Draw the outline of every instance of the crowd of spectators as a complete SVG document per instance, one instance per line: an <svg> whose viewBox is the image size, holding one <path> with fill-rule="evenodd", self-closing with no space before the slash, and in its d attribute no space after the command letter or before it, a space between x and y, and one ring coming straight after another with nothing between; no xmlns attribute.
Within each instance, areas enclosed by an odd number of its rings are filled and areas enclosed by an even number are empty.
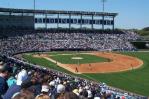
<svg viewBox="0 0 149 99"><path fill-rule="evenodd" d="M9 37L4 39L0 39L0 99L147 99L147 97L140 96L135 94L120 90L109 86L104 83L98 83L69 75L68 74L45 68L43 68L40 66L31 64L27 62L24 62L18 59L11 56L16 53L30 51L48 51L52 49L82 49L105 50L124 50L131 51L136 49L131 45L129 41L132 40L141 39L138 35L132 32L128 32L126 33L118 33L114 34L104 33L51 33L44 33L28 34L21 36Z"/></svg>
<svg viewBox="0 0 149 99"><path fill-rule="evenodd" d="M86 50L90 49L99 51L104 50L109 50L128 51L132 51L137 49L128 41L133 40L141 39L140 38L136 33L132 32L125 32L123 33L82 33L40 33L28 34L21 36L9 37L4 39L0 39L0 47L1 45L0 52L1 54L10 55L14 54L14 53L30 51L48 51L52 49L81 49Z"/></svg>
<svg viewBox="0 0 149 99"><path fill-rule="evenodd" d="M0 57L0 99L147 99L147 97L145 97L126 92L109 86L104 83L98 83L84 79L72 76L65 73L59 72L54 70L50 70L46 68L42 68L41 66L35 65L21 61L12 57L1 56L3 57Z"/></svg>

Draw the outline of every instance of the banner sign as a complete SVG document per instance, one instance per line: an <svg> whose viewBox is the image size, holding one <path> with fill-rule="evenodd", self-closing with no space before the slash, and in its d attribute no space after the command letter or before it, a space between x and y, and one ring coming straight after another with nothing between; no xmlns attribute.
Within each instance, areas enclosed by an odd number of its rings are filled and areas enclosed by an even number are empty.
<svg viewBox="0 0 149 99"><path fill-rule="evenodd" d="M108 25L113 25L114 24L113 20L103 20L105 21L101 20L97 20L85 19L80 20L82 19L75 19L61 18L57 19L59 18L46 18L48 19L44 18L35 18L35 23L39 23L39 24L43 23L52 24L58 23L61 24L81 24L85 25L86 24L87 25L88 24L92 25L90 24L96 24L97 25L101 24Z"/></svg>

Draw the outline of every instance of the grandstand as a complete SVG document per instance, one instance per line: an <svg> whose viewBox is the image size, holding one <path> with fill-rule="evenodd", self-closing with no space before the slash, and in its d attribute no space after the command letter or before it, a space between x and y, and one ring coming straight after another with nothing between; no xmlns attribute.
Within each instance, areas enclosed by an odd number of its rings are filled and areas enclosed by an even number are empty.
<svg viewBox="0 0 149 99"><path fill-rule="evenodd" d="M134 46L128 41L131 40L136 40L141 38L136 34L134 32L130 33L126 31L114 30L114 21L115 17L119 14L116 13L98 12L71 11L64 11L42 10L34 10L18 9L0 8L1 16L2 23L6 23L5 24L1 24L1 34L5 38L1 40L0 46L5 46L1 48L1 53L7 53L12 55L16 53L24 52L29 51L34 51L67 50L87 50L85 51L91 50L95 51L108 50L128 50L126 51L136 50ZM82 26L84 25L85 24L91 25L91 28L84 29ZM61 24L68 24L69 28L63 27L64 28L59 28ZM111 27L112 25L112 30L105 30L103 26L107 26ZM74 24L78 24L80 28L72 28L73 23ZM95 29L93 25L99 25L99 27L102 26L102 28ZM53 24L52 25L56 24L57 26L53 28L52 27L48 27L49 24ZM90 19L83 19L83 16L87 16L92 18ZM68 17L70 18L61 18L59 17L63 15ZM71 18L74 16L79 16L79 18ZM44 27L41 27L40 24L43 25L44 23ZM50 16L56 15L55 18ZM98 19L94 19L94 17L98 17ZM42 14L42 17L38 16ZM25 47L28 45L28 48ZM25 20L30 20L28 21Z"/></svg>
<svg viewBox="0 0 149 99"><path fill-rule="evenodd" d="M9 37L6 39L1 39L1 41L0 45L2 46L0 50L1 52L2 53L8 55L14 55L12 54L23 52L40 51L63 50L73 50L96 51L110 50L121 51L131 51L136 50L134 46L128 41L130 40L134 40L139 39L139 36L137 34L133 33L134 34L125 33L121 34L107 33L99 34L101 33L38 33L34 34L26 35L21 36ZM128 38L128 34L129 36L131 38ZM29 47L26 47L27 46Z"/></svg>

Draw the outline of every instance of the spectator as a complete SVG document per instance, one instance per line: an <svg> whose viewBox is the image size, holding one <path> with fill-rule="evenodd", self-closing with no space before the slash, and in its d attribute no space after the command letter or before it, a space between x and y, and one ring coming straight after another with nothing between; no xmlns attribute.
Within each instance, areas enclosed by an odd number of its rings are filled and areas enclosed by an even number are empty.
<svg viewBox="0 0 149 99"><path fill-rule="evenodd" d="M24 89L19 92L14 94L12 98L13 99L35 99L35 98L32 92L28 90Z"/></svg>
<svg viewBox="0 0 149 99"><path fill-rule="evenodd" d="M21 84L26 80L27 80L27 76L28 78L26 70L21 70L23 71L20 71L17 77L17 81L16 84L12 85L7 91L3 98L6 99L11 99L11 98L15 93L20 92L21 88Z"/></svg>
<svg viewBox="0 0 149 99"><path fill-rule="evenodd" d="M38 96L34 99L50 99L50 97L48 95L42 94Z"/></svg>
<svg viewBox="0 0 149 99"><path fill-rule="evenodd" d="M9 66L6 65L4 66L0 69L0 99L4 98L3 97L3 96L7 90L8 89L7 80L12 72L12 68Z"/></svg>

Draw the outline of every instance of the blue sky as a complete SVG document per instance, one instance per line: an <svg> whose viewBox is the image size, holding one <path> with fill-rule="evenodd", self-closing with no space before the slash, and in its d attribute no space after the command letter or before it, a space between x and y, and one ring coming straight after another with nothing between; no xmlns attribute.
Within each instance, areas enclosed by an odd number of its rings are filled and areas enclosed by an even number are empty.
<svg viewBox="0 0 149 99"><path fill-rule="evenodd" d="M119 28L136 28L141 29L141 28L149 26L149 0L107 0L105 8L106 13L107 12L114 12L119 13L118 17L116 19L116 27ZM40 9L59 10L65 10L90 11L102 11L102 5L101 0L36 0L36 9ZM25 8L29 9L33 8L33 0L0 0L0 7L15 8Z"/></svg>

